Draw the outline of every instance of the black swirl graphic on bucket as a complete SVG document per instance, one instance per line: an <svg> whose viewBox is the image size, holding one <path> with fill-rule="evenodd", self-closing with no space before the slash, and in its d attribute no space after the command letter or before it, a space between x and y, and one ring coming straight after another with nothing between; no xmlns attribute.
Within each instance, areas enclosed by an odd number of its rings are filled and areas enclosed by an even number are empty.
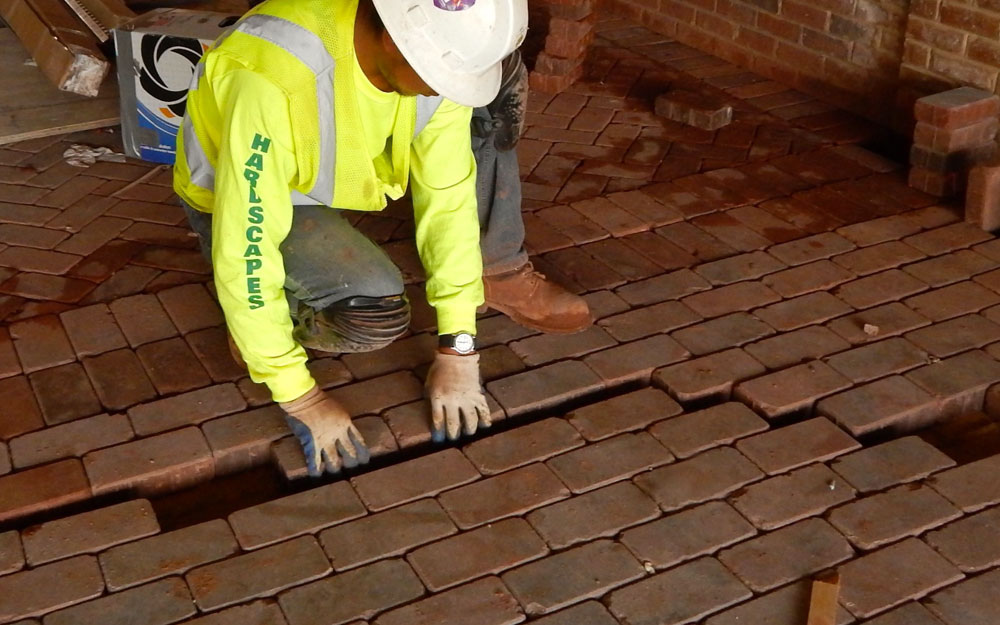
<svg viewBox="0 0 1000 625"><path fill-rule="evenodd" d="M192 72L203 54L201 44L196 40L181 37L160 35L162 36L146 36L142 38L140 54L142 65L139 71L139 79L141 88L164 104L169 111L180 117L184 115L188 88L187 83L177 89L173 89L165 83L157 68L162 57L168 54L176 54L191 63Z"/></svg>

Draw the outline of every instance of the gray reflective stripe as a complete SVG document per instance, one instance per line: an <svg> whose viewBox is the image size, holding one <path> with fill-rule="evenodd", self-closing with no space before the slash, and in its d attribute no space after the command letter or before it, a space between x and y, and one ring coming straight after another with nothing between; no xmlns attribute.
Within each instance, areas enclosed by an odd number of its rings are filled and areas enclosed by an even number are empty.
<svg viewBox="0 0 1000 625"><path fill-rule="evenodd" d="M189 93L197 90L200 80L206 71L204 62L201 60L196 64L188 90Z"/></svg>
<svg viewBox="0 0 1000 625"><path fill-rule="evenodd" d="M204 189L214 190L215 171L202 147L189 119L186 115L182 121L182 127L184 147L184 152L190 176L190 182Z"/></svg>
<svg viewBox="0 0 1000 625"><path fill-rule="evenodd" d="M438 96L429 97L425 96L417 96L417 104L416 121L414 133L414 138L420 133L429 122L431 118L443 100L443 96Z"/></svg>
<svg viewBox="0 0 1000 625"><path fill-rule="evenodd" d="M330 205L333 199L335 164L335 136L333 81L334 61L318 36L307 29L293 22L270 15L256 14L243 19L236 27L238 31L267 41L284 49L298 59L315 74L316 82L319 140L319 161L316 181L304 202L295 202L295 196L300 194L293 194L293 204L305 203ZM297 112L289 111L293 116Z"/></svg>

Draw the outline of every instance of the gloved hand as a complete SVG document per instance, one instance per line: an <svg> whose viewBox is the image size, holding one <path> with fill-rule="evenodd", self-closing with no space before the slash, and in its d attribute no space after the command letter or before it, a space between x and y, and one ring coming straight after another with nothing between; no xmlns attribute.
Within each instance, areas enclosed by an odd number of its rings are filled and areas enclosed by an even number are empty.
<svg viewBox="0 0 1000 625"><path fill-rule="evenodd" d="M432 438L439 443L446 437L451 440L457 439L462 428L467 435L474 434L479 426L488 428L492 423L489 409L480 383L479 370L479 353L462 356L438 352L428 374L425 386L431 404L432 418Z"/></svg>
<svg viewBox="0 0 1000 625"><path fill-rule="evenodd" d="M349 414L334 400L315 385L311 390L296 400L279 404L287 414L286 421L304 450L309 476L320 476L324 470L336 474L342 466L349 468L369 462L370 454L361 435L353 424Z"/></svg>

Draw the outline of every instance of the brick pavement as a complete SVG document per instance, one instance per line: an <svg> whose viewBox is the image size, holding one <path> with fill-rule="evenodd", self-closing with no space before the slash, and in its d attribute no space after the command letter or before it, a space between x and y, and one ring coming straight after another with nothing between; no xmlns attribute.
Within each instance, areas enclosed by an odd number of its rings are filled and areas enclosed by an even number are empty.
<svg viewBox="0 0 1000 625"><path fill-rule="evenodd" d="M543 271L589 298L599 323L579 336L541 336L494 314L481 318L484 375L498 430L451 449L431 446L421 387L434 321L420 293L405 201L355 222L402 264L415 310L412 334L379 354L315 357L310 365L320 383L349 405L376 458L376 467L319 485L305 482L302 456L267 394L231 361L209 273L170 191L169 171L133 162L74 169L61 162L68 142L115 140L94 132L0 146L0 539L0 623L148 622L316 624L477 623L723 624L803 622L808 576L836 567L845 579L838 622L980 624L1000 620L985 592L1000 567L997 485L1000 371L1000 248L992 236L960 222L960 209L908 188L901 167L856 145L880 130L771 81L620 20L602 19L583 80L558 97L531 93L528 131L520 146L528 248ZM264 465L290 483L286 493L188 525L161 527L170 492ZM652 97L669 85L710 95L734 107L734 123L715 131L696 130L652 115ZM964 436L981 442L974 452L953 458L910 431L971 412L982 416Z"/></svg>

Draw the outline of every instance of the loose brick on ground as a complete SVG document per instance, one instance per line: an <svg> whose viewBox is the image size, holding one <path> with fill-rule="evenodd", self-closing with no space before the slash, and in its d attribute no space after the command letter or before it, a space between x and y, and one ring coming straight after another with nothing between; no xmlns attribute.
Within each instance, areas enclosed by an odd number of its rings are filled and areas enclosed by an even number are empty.
<svg viewBox="0 0 1000 625"><path fill-rule="evenodd" d="M514 518L490 524L414 550L406 558L430 590L437 591L489 574L495 574L546 555L549 551L545 543L524 519Z"/></svg>
<svg viewBox="0 0 1000 625"><path fill-rule="evenodd" d="M122 410L156 397L156 392L135 353L128 349L120 349L84 359L83 364L101 403L107 408L113 410Z"/></svg>
<svg viewBox="0 0 1000 625"><path fill-rule="evenodd" d="M576 357L613 346L617 344L603 329L597 326L591 326L585 330L569 337L564 335L546 334L530 337L511 343L510 347L528 366L534 366L568 358Z"/></svg>
<svg viewBox="0 0 1000 625"><path fill-rule="evenodd" d="M375 625L437 625L441 623L461 623L465 625L512 625L523 621L525 617L517 602L498 578L489 577L431 597L394 610L382 615L375 621Z"/></svg>
<svg viewBox="0 0 1000 625"><path fill-rule="evenodd" d="M221 474L237 472L265 462L270 456L270 447L272 443L288 435L289 431L285 418L285 414L277 404L214 419L203 424L202 430L211 449L217 473Z"/></svg>
<svg viewBox="0 0 1000 625"><path fill-rule="evenodd" d="M653 384L665 389L681 403L704 399L729 399L734 383L764 374L766 370L764 366L740 349L732 349L657 370L653 375Z"/></svg>
<svg viewBox="0 0 1000 625"><path fill-rule="evenodd" d="M841 602L851 613L860 618L870 617L912 599L916 599L963 578L962 573L921 541L911 538L874 552L841 566L839 570L841 581Z"/></svg>
<svg viewBox="0 0 1000 625"><path fill-rule="evenodd" d="M634 481L637 485L652 496L663 509L668 511L718 498L762 477L761 471L751 462L730 446L706 451L692 458L637 476Z"/></svg>
<svg viewBox="0 0 1000 625"><path fill-rule="evenodd" d="M736 397L746 402L759 413L770 419L798 412L809 412L819 399L850 387L852 382L821 361L813 361L804 364L739 383L733 392Z"/></svg>
<svg viewBox="0 0 1000 625"><path fill-rule="evenodd" d="M668 568L682 561L705 555L754 535L757 531L727 503L714 501L673 514L641 526L626 530L621 537L621 542L641 561L659 569Z"/></svg>
<svg viewBox="0 0 1000 625"><path fill-rule="evenodd" d="M927 318L917 313L898 302L895 302L862 311L836 319L826 324L828 328L832 330L852 344L858 344L870 342L892 336L898 335L932 323Z"/></svg>
<svg viewBox="0 0 1000 625"><path fill-rule="evenodd" d="M68 459L0 477L0 522L55 508L89 498L91 494L91 489L79 459Z"/></svg>
<svg viewBox="0 0 1000 625"><path fill-rule="evenodd" d="M100 561L109 590L116 591L174 574L182 574L196 566L223 559L237 552L238 546L230 528L224 520L218 519L110 548L99 555Z"/></svg>
<svg viewBox="0 0 1000 625"><path fill-rule="evenodd" d="M966 248L985 241L991 240L994 236L971 223L963 221L923 232L904 238L903 242L930 255L942 254L962 248Z"/></svg>
<svg viewBox="0 0 1000 625"><path fill-rule="evenodd" d="M693 312L685 305L675 301L669 301L640 308L600 320L598 323L619 341L628 342L654 334L668 332L675 329L695 323L701 320L701 316Z"/></svg>
<svg viewBox="0 0 1000 625"><path fill-rule="evenodd" d="M777 370L820 358L849 348L850 344L824 326L809 326L789 332L784 332L773 337L761 340L742 347L746 352L770 369Z"/></svg>
<svg viewBox="0 0 1000 625"><path fill-rule="evenodd" d="M986 390L993 384L1000 381L1000 363L981 350L972 350L959 355L948 358L907 373L906 377L931 395L942 401L942 413L947 416L958 415L982 408Z"/></svg>
<svg viewBox="0 0 1000 625"><path fill-rule="evenodd" d="M22 532L22 540L27 561L32 566L70 556L101 551L111 546L145 537L159 532L160 527L151 505L147 500L134 500L29 527Z"/></svg>
<svg viewBox="0 0 1000 625"><path fill-rule="evenodd" d="M238 540L243 549L254 549L306 533L313 533L322 528L362 516L367 512L348 482L336 482L270 501L234 512L227 518Z"/></svg>
<svg viewBox="0 0 1000 625"><path fill-rule="evenodd" d="M94 494L98 495L135 488L141 494L151 494L172 491L210 479L214 476L214 465L210 450L201 431L196 428L186 428L90 452L84 456L83 460Z"/></svg>
<svg viewBox="0 0 1000 625"><path fill-rule="evenodd" d="M617 621L610 614L604 606L596 601L589 601L566 609L551 615L532 621L540 625L617 625Z"/></svg>
<svg viewBox="0 0 1000 625"><path fill-rule="evenodd" d="M653 388L645 388L636 391L574 410L567 414L567 420L589 441L597 441L623 432L645 428L649 424L680 414L683 409L663 391Z"/></svg>
<svg viewBox="0 0 1000 625"><path fill-rule="evenodd" d="M574 493L580 493L600 487L672 461L673 455L648 434L644 432L623 434L561 455L545 462Z"/></svg>
<svg viewBox="0 0 1000 625"><path fill-rule="evenodd" d="M1000 602L996 601L996 589L1000 581L1000 571L992 571L974 578L968 579L933 595L926 605L949 625L976 625L982 623L996 623L1000 617Z"/></svg>
<svg viewBox="0 0 1000 625"><path fill-rule="evenodd" d="M768 249L768 253L789 265L800 265L851 251L857 246L846 238L834 232L824 232L797 240L775 245Z"/></svg>
<svg viewBox="0 0 1000 625"><path fill-rule="evenodd" d="M542 463L530 465L442 493L439 497L439 501L459 527L464 529L491 522L505 517L518 515L569 496L569 492L560 480Z"/></svg>
<svg viewBox="0 0 1000 625"><path fill-rule="evenodd" d="M29 379L34 389L39 406L47 423L54 425L93 415L101 412L101 405L82 366L76 362L42 370L29 374Z"/></svg>
<svg viewBox="0 0 1000 625"><path fill-rule="evenodd" d="M961 516L961 512L929 487L905 485L847 504L830 512L827 519L859 548L869 550L908 536L915 536Z"/></svg>
<svg viewBox="0 0 1000 625"><path fill-rule="evenodd" d="M679 458L687 458L703 450L716 446L729 444L734 440L768 429L767 423L743 404L736 402L728 402L699 411L681 415L655 424L649 429L650 433Z"/></svg>
<svg viewBox="0 0 1000 625"><path fill-rule="evenodd" d="M154 294L140 294L115 300L109 304L110 310L129 343L134 348L143 344L172 337L177 334L177 330Z"/></svg>
<svg viewBox="0 0 1000 625"><path fill-rule="evenodd" d="M167 625L191 616L197 611L191 599L191 595L182 578L170 578L107 596L58 611L45 616L45 623L55 625L127 625L138 622L150 625Z"/></svg>
<svg viewBox="0 0 1000 625"><path fill-rule="evenodd" d="M927 284L909 274L897 269L892 269L840 285L831 292L836 296L856 309L864 309L893 301L897 301L928 289Z"/></svg>
<svg viewBox="0 0 1000 625"><path fill-rule="evenodd" d="M320 533L319 538L335 569L340 571L377 560L399 555L412 548L453 534L457 531L454 524L438 503L432 499L424 499L333 527Z"/></svg>
<svg viewBox="0 0 1000 625"><path fill-rule="evenodd" d="M943 495L965 512L973 512L993 504L1000 502L1000 480L996 479L1000 465L1000 454L998 454L936 474L927 480L927 484Z"/></svg>
<svg viewBox="0 0 1000 625"><path fill-rule="evenodd" d="M588 367L598 374L607 386L614 386L631 382L646 382L656 368L683 360L690 356L689 352L674 339L666 335L657 335L622 345L586 356L583 360Z"/></svg>
<svg viewBox="0 0 1000 625"><path fill-rule="evenodd" d="M45 315L10 324L9 330L22 367L25 373L31 372L73 362L76 357L58 317L54 315Z"/></svg>
<svg viewBox="0 0 1000 625"><path fill-rule="evenodd" d="M672 272L637 282L633 282L616 289L615 293L634 306L643 306L681 297L712 288L709 283L689 269L681 269Z"/></svg>
<svg viewBox="0 0 1000 625"><path fill-rule="evenodd" d="M882 379L821 400L816 406L816 413L828 417L857 437L887 428L893 428L903 431L927 424L939 416L941 402L904 377L898 375Z"/></svg>
<svg viewBox="0 0 1000 625"><path fill-rule="evenodd" d="M4 575L15 572L23 568L25 561L22 545L17 531L12 530L6 532L0 533L0 575Z"/></svg>
<svg viewBox="0 0 1000 625"><path fill-rule="evenodd" d="M621 621L635 624L658 623L665 625L678 625L698 620L712 613L751 597L752 593L716 560L711 558L702 558L613 592L608 601L609 610Z"/></svg>
<svg viewBox="0 0 1000 625"><path fill-rule="evenodd" d="M803 580L752 600L714 616L705 621L705 625L782 625L806 623L808 619L812 584L811 580ZM836 619L831 625L847 625L854 620L843 607L838 607ZM913 623L908 625L929 625Z"/></svg>
<svg viewBox="0 0 1000 625"><path fill-rule="evenodd" d="M505 573L501 578L518 600L528 615L535 615L553 612L574 603L603 596L608 590L644 576L645 572L641 564L621 545L608 540L599 540L564 551Z"/></svg>
<svg viewBox="0 0 1000 625"><path fill-rule="evenodd" d="M173 323L182 334L186 334L198 330L222 325L225 321L220 308L202 284L190 284L164 290L157 293L158 298Z"/></svg>
<svg viewBox="0 0 1000 625"><path fill-rule="evenodd" d="M701 264L693 270L714 285L724 285L746 280L752 280L783 270L788 266L774 257L762 251L755 251Z"/></svg>
<svg viewBox="0 0 1000 625"><path fill-rule="evenodd" d="M850 559L854 556L854 551L849 543L825 520L807 519L723 550L717 557L748 586L756 592L764 592Z"/></svg>
<svg viewBox="0 0 1000 625"><path fill-rule="evenodd" d="M673 332L671 336L693 354L698 356L745 344L774 334L774 328L745 312L737 312Z"/></svg>
<svg viewBox="0 0 1000 625"><path fill-rule="evenodd" d="M396 559L377 562L368 566L343 573L289 590L279 596L279 602L289 625L338 625L358 619L370 619L378 613L417 598L424 594L424 589L418 578L404 561Z"/></svg>
<svg viewBox="0 0 1000 625"><path fill-rule="evenodd" d="M863 248L834 257L832 261L860 276L868 275L920 260L926 256L922 252L899 241L889 241Z"/></svg>
<svg viewBox="0 0 1000 625"><path fill-rule="evenodd" d="M984 256L969 250L961 250L956 252L933 258L906 266L903 270L925 283L933 287L939 287L972 277L996 268L996 262Z"/></svg>
<svg viewBox="0 0 1000 625"><path fill-rule="evenodd" d="M0 621L5 622L37 616L99 596L104 591L104 583L95 556L79 556L36 568L0 577L0 596L5 598L0 604Z"/></svg>
<svg viewBox="0 0 1000 625"><path fill-rule="evenodd" d="M183 426L197 424L227 414L247 409L246 401L233 383L225 383L197 390L133 407L128 410L128 414L137 434L142 435L153 434Z"/></svg>
<svg viewBox="0 0 1000 625"><path fill-rule="evenodd" d="M481 475L457 449L447 449L442 451L351 478L351 482L358 494L370 510L376 511L437 493L478 479Z"/></svg>
<svg viewBox="0 0 1000 625"><path fill-rule="evenodd" d="M752 436L739 441L735 445L738 450L769 474L773 475L814 462L822 462L859 448L860 444L830 421L822 417L819 417Z"/></svg>
<svg viewBox="0 0 1000 625"><path fill-rule="evenodd" d="M833 461L830 466L860 492L870 492L923 478L937 471L954 466L956 462L925 441L915 436L907 436L849 454Z"/></svg>
<svg viewBox="0 0 1000 625"><path fill-rule="evenodd" d="M827 292L814 292L756 310L752 313L772 327L783 332L822 322L852 312L851 307Z"/></svg>
<svg viewBox="0 0 1000 625"><path fill-rule="evenodd" d="M934 321L941 321L966 314L973 313L996 304L1000 301L1000 296L975 282L966 281L919 294L904 300L905 304L919 314Z"/></svg>
<svg viewBox="0 0 1000 625"><path fill-rule="evenodd" d="M251 603L230 608L191 620L185 621L185 625L283 625L287 624L277 604L270 601L257 601Z"/></svg>
<svg viewBox="0 0 1000 625"><path fill-rule="evenodd" d="M107 306L103 303L69 310L60 314L60 319L68 337L77 355L83 357L123 348L128 346L124 336Z"/></svg>
<svg viewBox="0 0 1000 625"><path fill-rule="evenodd" d="M640 490L630 482L621 482L533 511L526 518L552 548L557 549L597 538L613 536L622 529L655 518L660 512L656 504Z"/></svg>
<svg viewBox="0 0 1000 625"><path fill-rule="evenodd" d="M218 562L201 566L188 572L185 576L199 609L206 611L215 609L261 597L271 596L282 590L323 576L331 570L329 562L314 537L301 537L293 540Z"/></svg>
<svg viewBox="0 0 1000 625"><path fill-rule="evenodd" d="M833 368L855 382L864 382L915 368L928 362L928 355L912 343L900 338L889 338L889 339L862 346L829 357L824 360ZM914 334L910 333L907 338Z"/></svg>
<svg viewBox="0 0 1000 625"><path fill-rule="evenodd" d="M810 516L815 516L832 507L853 499L855 495L854 489L822 464L816 464L793 471L789 474L773 477L745 488L731 498L732 505L757 527L768 530L780 527Z"/></svg>
<svg viewBox="0 0 1000 625"><path fill-rule="evenodd" d="M487 389L497 400L509 417L546 408L580 396L604 386L599 377L583 363L578 361L567 360L491 382L486 385Z"/></svg>
<svg viewBox="0 0 1000 625"><path fill-rule="evenodd" d="M545 459L563 452L583 445L584 441L578 432L563 418L549 418L472 442L464 448L464 453L483 474L488 475L499 473L520 466Z"/></svg>
<svg viewBox="0 0 1000 625"><path fill-rule="evenodd" d="M682 302L697 313L706 318L716 317L739 311L746 311L773 303L781 300L781 296L760 282L750 281L736 283L685 297Z"/></svg>
<svg viewBox="0 0 1000 625"><path fill-rule="evenodd" d="M101 414L29 433L12 439L9 444L12 461L16 467L21 468L32 466L67 457L81 456L90 451L130 440L134 436L127 417L123 415Z"/></svg>
<svg viewBox="0 0 1000 625"><path fill-rule="evenodd" d="M924 540L964 572L976 572L997 566L1000 562L1000 542L996 539L1000 532L1000 507L995 507L955 521L941 529L926 534Z"/></svg>

